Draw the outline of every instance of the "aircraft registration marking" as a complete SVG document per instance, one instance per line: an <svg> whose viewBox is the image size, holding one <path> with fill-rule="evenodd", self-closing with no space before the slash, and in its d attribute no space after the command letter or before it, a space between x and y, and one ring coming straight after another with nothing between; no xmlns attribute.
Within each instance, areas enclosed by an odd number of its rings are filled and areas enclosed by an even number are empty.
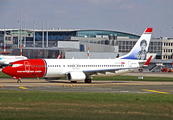
<svg viewBox="0 0 173 120"><path fill-rule="evenodd" d="M146 89L142 89L140 90L146 91L158 93L166 94L170 94L171 93L165 92L164 92L153 90Z"/></svg>
<svg viewBox="0 0 173 120"><path fill-rule="evenodd" d="M27 89L29 88L23 87L18 87L21 89Z"/></svg>
<svg viewBox="0 0 173 120"><path fill-rule="evenodd" d="M42 71L17 71L17 73L42 73Z"/></svg>

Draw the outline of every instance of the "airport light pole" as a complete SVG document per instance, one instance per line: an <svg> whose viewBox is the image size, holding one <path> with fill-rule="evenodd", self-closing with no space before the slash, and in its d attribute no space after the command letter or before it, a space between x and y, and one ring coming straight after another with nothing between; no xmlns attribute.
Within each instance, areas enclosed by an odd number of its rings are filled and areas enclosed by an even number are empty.
<svg viewBox="0 0 173 120"><path fill-rule="evenodd" d="M22 57L22 14L20 12L21 17L20 20L21 18L20 23L20 54Z"/></svg>
<svg viewBox="0 0 173 120"><path fill-rule="evenodd" d="M138 33L137 29L136 32L135 30L136 34Z"/></svg>
<svg viewBox="0 0 173 120"><path fill-rule="evenodd" d="M6 52L6 15L4 15L4 52Z"/></svg>
<svg viewBox="0 0 173 120"><path fill-rule="evenodd" d="M35 21L33 22L34 26L34 30L33 39L33 47L35 47Z"/></svg>
<svg viewBox="0 0 173 120"><path fill-rule="evenodd" d="M44 47L44 20L42 20L42 47Z"/></svg>
<svg viewBox="0 0 173 120"><path fill-rule="evenodd" d="M88 51L87 56L89 60L89 35L88 37Z"/></svg>
<svg viewBox="0 0 173 120"><path fill-rule="evenodd" d="M17 21L18 23L18 49L19 47L19 20Z"/></svg>
<svg viewBox="0 0 173 120"><path fill-rule="evenodd" d="M162 36L162 30L160 30L160 39Z"/></svg>
<svg viewBox="0 0 173 120"><path fill-rule="evenodd" d="M22 45L22 14L20 12L20 48Z"/></svg>
<svg viewBox="0 0 173 120"><path fill-rule="evenodd" d="M46 27L47 31L46 38L46 47L48 47L48 21L46 21Z"/></svg>
<svg viewBox="0 0 173 120"><path fill-rule="evenodd" d="M24 38L24 48L26 45L26 15L24 15L24 27L25 31Z"/></svg>

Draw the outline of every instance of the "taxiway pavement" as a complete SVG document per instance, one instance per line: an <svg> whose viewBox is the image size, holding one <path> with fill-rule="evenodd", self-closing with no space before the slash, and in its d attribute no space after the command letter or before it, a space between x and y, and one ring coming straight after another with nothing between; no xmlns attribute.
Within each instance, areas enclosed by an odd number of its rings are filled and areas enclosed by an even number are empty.
<svg viewBox="0 0 173 120"><path fill-rule="evenodd" d="M156 82L136 81L93 81L90 84L81 82L75 83L70 83L69 81L65 80L50 81L46 81L42 79L38 80L39 79L22 79L22 83L17 83L16 80L9 78L0 78L0 90L15 90L34 91L44 91L63 92L93 92L112 93L148 93L167 94L173 94L173 82Z"/></svg>

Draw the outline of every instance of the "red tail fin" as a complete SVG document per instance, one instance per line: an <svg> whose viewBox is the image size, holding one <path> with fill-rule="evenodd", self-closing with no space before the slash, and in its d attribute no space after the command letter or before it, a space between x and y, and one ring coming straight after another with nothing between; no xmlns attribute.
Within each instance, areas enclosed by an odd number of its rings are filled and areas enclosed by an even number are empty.
<svg viewBox="0 0 173 120"><path fill-rule="evenodd" d="M60 53L57 59L61 59L61 55Z"/></svg>
<svg viewBox="0 0 173 120"><path fill-rule="evenodd" d="M144 66L148 66L151 60L152 56L152 54L150 57L144 65Z"/></svg>

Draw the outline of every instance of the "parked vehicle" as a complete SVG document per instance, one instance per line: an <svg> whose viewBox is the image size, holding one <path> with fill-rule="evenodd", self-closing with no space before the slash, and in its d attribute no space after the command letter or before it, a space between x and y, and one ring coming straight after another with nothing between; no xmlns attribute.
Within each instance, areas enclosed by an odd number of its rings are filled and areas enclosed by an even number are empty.
<svg viewBox="0 0 173 120"><path fill-rule="evenodd" d="M162 68L161 71L164 72L168 72L168 70L165 66L165 68Z"/></svg>

